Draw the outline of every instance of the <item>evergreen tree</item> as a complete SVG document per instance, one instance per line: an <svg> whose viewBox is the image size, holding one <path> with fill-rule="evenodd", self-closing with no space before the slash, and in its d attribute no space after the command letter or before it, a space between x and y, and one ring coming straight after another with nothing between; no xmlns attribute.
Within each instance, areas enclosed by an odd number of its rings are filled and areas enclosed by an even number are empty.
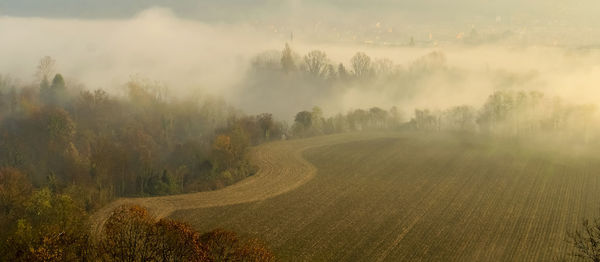
<svg viewBox="0 0 600 262"><path fill-rule="evenodd" d="M66 85L64 79L61 74L56 74L54 78L50 87L50 98L48 102L51 104L57 105L62 104L66 97Z"/></svg>
<svg viewBox="0 0 600 262"><path fill-rule="evenodd" d="M40 83L40 100L45 103L50 103L52 99L52 92L50 88L50 84L46 76L45 78L45 75Z"/></svg>
<svg viewBox="0 0 600 262"><path fill-rule="evenodd" d="M281 65L284 72L288 73L295 70L296 68L294 61L293 52L288 43L286 43L283 52L282 50Z"/></svg>

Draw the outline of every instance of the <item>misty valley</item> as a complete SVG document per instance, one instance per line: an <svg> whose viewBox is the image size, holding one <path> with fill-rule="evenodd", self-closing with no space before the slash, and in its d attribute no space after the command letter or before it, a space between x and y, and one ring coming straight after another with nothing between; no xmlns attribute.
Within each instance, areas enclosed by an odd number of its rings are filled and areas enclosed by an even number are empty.
<svg viewBox="0 0 600 262"><path fill-rule="evenodd" d="M377 0L370 4L359 1L231 1L147 1L100 4L91 0L55 2L7 0L0 4L0 193L0 261L600 261L600 117L598 113L600 64L595 15L587 11L598 4L587 0L571 6L554 1L537 0L478 3L462 0L452 7L439 0L423 2Z"/></svg>

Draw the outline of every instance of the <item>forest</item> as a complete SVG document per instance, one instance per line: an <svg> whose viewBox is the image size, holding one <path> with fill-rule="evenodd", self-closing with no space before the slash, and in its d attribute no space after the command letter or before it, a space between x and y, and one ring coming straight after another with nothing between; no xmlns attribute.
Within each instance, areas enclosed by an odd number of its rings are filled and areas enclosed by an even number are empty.
<svg viewBox="0 0 600 262"><path fill-rule="evenodd" d="M228 106L220 99L209 97L193 98L183 101L168 100L163 86L144 80L133 80L125 85L127 97L115 97L102 90L86 90L66 82L62 75L52 73L53 59L45 56L38 66L39 86L17 86L9 77L3 77L0 86L1 123L0 162L1 226L6 229L2 231L2 260L38 261L91 259L99 254L100 250L90 239L88 216L100 207L119 197L160 195L218 189L252 175L255 171L244 156L246 148L279 136L282 131L280 124L275 122L269 114L246 116ZM189 228L171 221L150 222L150 216L142 208L125 210L116 223L146 223L148 234L157 230L172 230L175 235L180 230L199 243L196 249L212 241L210 236L200 245L199 235ZM214 232L216 239L224 238L235 242L235 232ZM169 252L163 255L163 261L178 261ZM113 230L123 230L124 224L117 224ZM114 259L125 254L113 254Z"/></svg>
<svg viewBox="0 0 600 262"><path fill-rule="evenodd" d="M100 89L92 90L55 72L55 60L47 56L39 61L34 84L23 84L7 76L0 78L0 219L3 260L35 261L104 259L126 261L130 258L141 260L176 261L180 260L219 261L219 256L257 261L272 259L270 251L257 240L240 238L233 232L218 230L201 234L186 224L167 219L155 220L143 206L123 206L112 214L100 236L89 231L89 216L108 203L120 197L144 197L216 190L233 184L256 173L257 169L248 159L248 148L267 142L349 132L378 131L455 132L506 137L533 137L545 134L567 141L591 142L594 138L596 108L592 105L567 103L557 96L548 98L543 92L505 89L492 92L482 106L458 105L445 109L416 109L412 115L407 115L395 106L385 109L376 106L327 114L317 105L289 116L291 124L285 119L276 119L270 111L250 116L228 104L221 97L208 95L173 97L164 83L133 75L122 87L123 95L112 94ZM417 60L406 70L387 59L374 61L361 51L352 56L348 69L342 62L334 66L323 51L314 50L301 57L286 44L282 51L261 53L252 60L247 75L246 94L281 96L286 91L289 97L306 94L317 97L332 97L342 88L382 89L393 83L411 83L435 71L452 75L453 69L446 66L444 53L433 52ZM410 93L411 89L399 89L399 93ZM120 234L129 229L132 235Z"/></svg>

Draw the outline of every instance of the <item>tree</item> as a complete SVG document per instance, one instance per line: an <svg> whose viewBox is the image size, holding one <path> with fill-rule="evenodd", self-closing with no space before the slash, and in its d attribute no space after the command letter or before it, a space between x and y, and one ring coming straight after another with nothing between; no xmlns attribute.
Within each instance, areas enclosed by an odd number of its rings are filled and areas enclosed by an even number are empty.
<svg viewBox="0 0 600 262"><path fill-rule="evenodd" d="M513 96L509 93L501 91L497 91L488 97L483 107L480 111L479 115L476 121L481 126L490 131L495 131L500 122L506 120L514 108L514 101Z"/></svg>
<svg viewBox="0 0 600 262"><path fill-rule="evenodd" d="M2 168L0 171L0 228L3 228L0 231L0 260L10 261L9 257L11 253L15 252L15 246L11 246L7 245L7 241L14 235L14 231L18 225L17 221L24 216L25 204L31 194L32 186L30 182L19 170L12 168Z"/></svg>
<svg viewBox="0 0 600 262"><path fill-rule="evenodd" d="M44 103L52 105L61 105L65 102L67 93L66 92L66 85L64 79L61 74L56 74L51 83L48 87L48 82L46 76L44 76L40 84L40 97Z"/></svg>
<svg viewBox="0 0 600 262"><path fill-rule="evenodd" d="M65 82L63 76L60 74L56 74L54 78L53 79L51 86L51 89L58 91L60 90L64 90L65 88Z"/></svg>
<svg viewBox="0 0 600 262"><path fill-rule="evenodd" d="M445 128L450 130L459 131L470 131L475 129L475 111L472 107L465 105L461 106L456 106L449 109L444 112Z"/></svg>
<svg viewBox="0 0 600 262"><path fill-rule="evenodd" d="M216 137L212 145L213 159L214 170L219 172L236 167L244 160L244 155L249 144L249 140L243 129L239 125L235 125L230 131L225 134L221 134Z"/></svg>
<svg viewBox="0 0 600 262"><path fill-rule="evenodd" d="M568 232L568 241L572 246L576 250L570 255L577 257L587 260L587 261L600 262L600 219L597 218L592 221L586 219L582 221L581 227L573 232Z"/></svg>
<svg viewBox="0 0 600 262"><path fill-rule="evenodd" d="M308 134L308 133L312 128L313 121L312 116L313 116L312 112L306 111L301 111L296 114L294 121L294 125L292 126L293 132L295 135L300 136L304 136Z"/></svg>
<svg viewBox="0 0 600 262"><path fill-rule="evenodd" d="M103 252L107 255L109 259L116 261L151 261L158 257L157 247L159 243L155 241L154 219L144 207L135 206L122 206L116 209L107 220L104 225L101 242Z"/></svg>
<svg viewBox="0 0 600 262"><path fill-rule="evenodd" d="M13 226L15 230L7 240L7 251L2 258L11 261L64 261L87 260L91 249L89 238L87 233L88 227L86 223L88 215L67 195L53 193L47 187L30 194L24 206L24 212L15 222Z"/></svg>
<svg viewBox="0 0 600 262"><path fill-rule="evenodd" d="M366 128L368 119L368 114L365 110L361 109L357 109L349 113L347 117L348 119L349 128L352 130L359 130L357 131L363 130Z"/></svg>
<svg viewBox="0 0 600 262"><path fill-rule="evenodd" d="M53 93L51 89L50 88L50 84L47 77L45 76L44 76L40 83L40 98L42 102L49 103L52 101L53 97Z"/></svg>
<svg viewBox="0 0 600 262"><path fill-rule="evenodd" d="M315 133L320 134L322 133L324 119L323 114L323 112L321 108L317 106L316 106L312 108L311 117L311 127Z"/></svg>
<svg viewBox="0 0 600 262"><path fill-rule="evenodd" d="M229 133L231 138L231 142L234 158L238 162L243 160L243 157L249 144L249 140L247 135L245 131L241 126L237 125L232 128L232 129Z"/></svg>
<svg viewBox="0 0 600 262"><path fill-rule="evenodd" d="M393 106L389 111L390 118L391 122L391 126L389 127L396 128L400 127L403 121L403 119L402 112L398 110L399 109L395 106Z"/></svg>
<svg viewBox="0 0 600 262"><path fill-rule="evenodd" d="M392 74L394 70L394 64L392 60L385 58L387 59L380 59L376 60L373 66L373 70L375 74L379 77L383 77Z"/></svg>
<svg viewBox="0 0 600 262"><path fill-rule="evenodd" d="M273 129L274 125L272 114L268 113L264 113L257 116L258 121L259 125L260 126L263 133L263 138L267 140L269 140L271 131Z"/></svg>
<svg viewBox="0 0 600 262"><path fill-rule="evenodd" d="M439 120L438 116L427 109L423 110L415 109L415 115L413 119L411 119L411 123L414 128L418 130L427 130L425 131L439 130Z"/></svg>
<svg viewBox="0 0 600 262"><path fill-rule="evenodd" d="M105 223L101 236L102 250L105 254L104 260L121 261L260 261L272 261L274 258L271 252L263 245L256 240L252 239L245 240L238 237L235 233L219 229L201 235L189 225L168 219L155 220L146 209L140 206L122 206L114 210L110 217Z"/></svg>
<svg viewBox="0 0 600 262"><path fill-rule="evenodd" d="M315 77L323 77L327 75L327 67L329 62L327 57L325 53L319 50L313 50L308 53L304 58L304 64L305 62L307 72L311 75Z"/></svg>
<svg viewBox="0 0 600 262"><path fill-rule="evenodd" d="M35 116L34 120L39 127L41 132L43 131L44 139L51 145L59 145L62 147L66 146L72 139L76 131L76 127L69 113L62 108L52 107L45 107Z"/></svg>
<svg viewBox="0 0 600 262"><path fill-rule="evenodd" d="M135 76L130 79L126 86L128 92L128 96L131 101L135 104L140 106L143 108L154 107L158 104L162 104L162 102L166 99L167 93L167 87L163 84L157 81L153 81L139 76Z"/></svg>
<svg viewBox="0 0 600 262"><path fill-rule="evenodd" d="M338 66L337 72L340 79L343 80L347 79L348 77L348 73L343 63L340 63Z"/></svg>
<svg viewBox="0 0 600 262"><path fill-rule="evenodd" d="M294 56L293 52L288 43L286 43L284 48L282 52L281 61L281 65L284 72L287 73L291 72L296 70L296 66L294 60Z"/></svg>
<svg viewBox="0 0 600 262"><path fill-rule="evenodd" d="M52 99L54 104L61 104L61 105L65 102L67 93L66 90L66 86L65 81L62 75L60 74L56 74L51 84L50 88L52 91Z"/></svg>
<svg viewBox="0 0 600 262"><path fill-rule="evenodd" d="M313 114L311 112L307 111L302 111L298 113L297 113L295 117L295 123L299 124L303 127L306 128L310 128L312 123L312 118Z"/></svg>
<svg viewBox="0 0 600 262"><path fill-rule="evenodd" d="M338 78L338 77L335 66L331 64L327 64L327 65L324 71L324 76L326 76L328 80L334 80Z"/></svg>
<svg viewBox="0 0 600 262"><path fill-rule="evenodd" d="M17 169L4 167L0 169L0 214L7 216L14 211L19 206L23 204L32 191L32 187L31 183L24 174Z"/></svg>
<svg viewBox="0 0 600 262"><path fill-rule="evenodd" d="M371 122L371 127L374 128L379 129L384 128L388 116L388 112L378 107L372 107L369 111L370 118Z"/></svg>
<svg viewBox="0 0 600 262"><path fill-rule="evenodd" d="M155 224L156 232L157 254L159 261L208 261L207 251L200 239L200 234L193 229L190 225L169 219L162 219Z"/></svg>
<svg viewBox="0 0 600 262"><path fill-rule="evenodd" d="M201 237L203 243L207 249L207 254L210 261L273 261L275 256L263 245L255 239L247 240L241 240L234 232L226 231L221 229L217 229L204 234Z"/></svg>
<svg viewBox="0 0 600 262"><path fill-rule="evenodd" d="M44 56L40 61L37 67L36 77L40 80L45 79L49 79L55 72L55 66L56 62L53 58L49 56Z"/></svg>
<svg viewBox="0 0 600 262"><path fill-rule="evenodd" d="M357 52L351 59L351 63L354 75L359 79L364 79L370 77L371 73L372 73L371 62L371 58L364 53L362 52Z"/></svg>
<svg viewBox="0 0 600 262"><path fill-rule="evenodd" d="M268 72L271 71L278 70L282 68L282 52L277 50L271 50L260 53L251 59L251 67L255 72L264 71Z"/></svg>
<svg viewBox="0 0 600 262"><path fill-rule="evenodd" d="M423 74L429 73L438 70L442 70L447 67L447 63L445 54L443 52L435 51L421 57L413 62L409 67L409 70L414 73Z"/></svg>

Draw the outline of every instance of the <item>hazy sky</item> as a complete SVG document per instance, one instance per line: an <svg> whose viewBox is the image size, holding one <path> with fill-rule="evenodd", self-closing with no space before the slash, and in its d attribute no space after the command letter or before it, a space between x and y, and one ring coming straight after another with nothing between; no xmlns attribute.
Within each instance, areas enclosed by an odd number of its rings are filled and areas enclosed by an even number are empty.
<svg viewBox="0 0 600 262"><path fill-rule="evenodd" d="M150 7L159 6L171 9L176 15L204 21L221 22L235 22L256 19L287 19L302 15L309 16L322 16L333 11L340 12L345 16L321 17L325 20L343 19L375 15L385 19L404 19L423 22L448 22L482 20L495 21L496 17L517 18L528 23L552 22L572 24L595 23L599 21L596 12L600 6L600 0L578 0L574 1L554 0L389 0L309 0L305 1L295 0L236 0L218 1L196 0L79 0L1 0L0 5L0 15L84 18L126 18Z"/></svg>

